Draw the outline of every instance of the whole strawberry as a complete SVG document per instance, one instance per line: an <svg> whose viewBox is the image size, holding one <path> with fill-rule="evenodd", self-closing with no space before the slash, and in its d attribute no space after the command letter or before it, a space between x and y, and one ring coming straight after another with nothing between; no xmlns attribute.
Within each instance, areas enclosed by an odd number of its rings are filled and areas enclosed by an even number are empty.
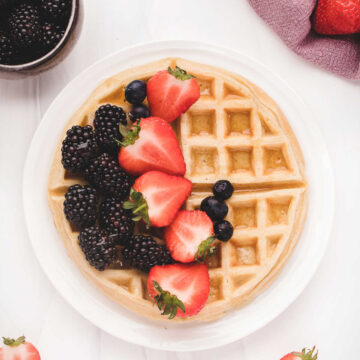
<svg viewBox="0 0 360 360"><path fill-rule="evenodd" d="M315 353L315 348L314 346L311 350L307 349L302 349L302 352L292 352L286 355L279 360L317 360L318 358L318 352Z"/></svg>
<svg viewBox="0 0 360 360"><path fill-rule="evenodd" d="M331 35L352 34L360 32L360 0L319 0L314 16L313 22L314 30L320 34Z"/></svg>
<svg viewBox="0 0 360 360"><path fill-rule="evenodd" d="M184 70L178 67L172 70L170 66L168 70L160 71L153 76L147 83L147 98L149 103L152 116L159 117L169 122L173 121L183 113L200 98L200 87L193 75L189 74Z"/></svg>
<svg viewBox="0 0 360 360"><path fill-rule="evenodd" d="M26 342L24 336L22 336L17 339L3 338L4 347L0 348L0 360L41 360L38 350L30 343Z"/></svg>

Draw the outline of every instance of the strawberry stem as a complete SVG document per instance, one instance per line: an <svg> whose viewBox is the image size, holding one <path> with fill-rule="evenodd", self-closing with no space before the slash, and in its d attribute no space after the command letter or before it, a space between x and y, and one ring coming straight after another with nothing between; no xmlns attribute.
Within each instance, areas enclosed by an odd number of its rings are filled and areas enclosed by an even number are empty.
<svg viewBox="0 0 360 360"><path fill-rule="evenodd" d="M297 352L292 352L291 354L298 357L299 359L304 360L317 360L318 358L318 351L315 352L317 353L314 353L316 349L315 346L310 350L305 348L303 348L301 353Z"/></svg>
<svg viewBox="0 0 360 360"><path fill-rule="evenodd" d="M124 202L123 207L123 208L128 210L132 210L132 214L137 215L132 218L133 221L138 221L142 219L146 224L148 226L152 225L151 224L148 213L148 205L145 198L144 198L142 193L135 191L132 187L131 189L129 199L129 200Z"/></svg>
<svg viewBox="0 0 360 360"><path fill-rule="evenodd" d="M119 126L119 131L123 138L122 141L119 140L115 138L114 139L118 146L121 146L126 147L135 143L135 141L139 138L139 134L141 129L140 125L140 119L134 124L128 123L127 125L123 125L120 121Z"/></svg>
<svg viewBox="0 0 360 360"><path fill-rule="evenodd" d="M12 347L16 347L24 343L25 343L25 336L22 336L16 339L8 338L3 337L3 343L8 346Z"/></svg>
<svg viewBox="0 0 360 360"><path fill-rule="evenodd" d="M208 256L213 255L216 251L217 248L214 244L216 240L216 236L211 236L201 242L195 255L195 260L201 264L204 260L207 255Z"/></svg>
<svg viewBox="0 0 360 360"><path fill-rule="evenodd" d="M176 315L177 313L177 309L180 308L185 314L185 306L182 301L178 299L178 297L165 290L163 290L159 284L155 281L153 280L152 282L155 290L159 293L159 294L154 297L155 301L157 304L160 311L162 311L161 315L169 315L169 319L173 319Z"/></svg>
<svg viewBox="0 0 360 360"><path fill-rule="evenodd" d="M184 70L177 66L176 66L175 70L172 70L170 66L168 68L168 72L176 78L176 79L184 81L189 79L194 78L194 76L190 74L189 74Z"/></svg>

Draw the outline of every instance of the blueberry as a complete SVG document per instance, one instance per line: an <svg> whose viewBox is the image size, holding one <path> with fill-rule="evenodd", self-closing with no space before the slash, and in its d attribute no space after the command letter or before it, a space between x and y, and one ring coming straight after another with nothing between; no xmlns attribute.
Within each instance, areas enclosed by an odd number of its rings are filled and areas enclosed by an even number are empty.
<svg viewBox="0 0 360 360"><path fill-rule="evenodd" d="M226 220L221 220L223 221L216 222L214 226L214 230L216 237L220 240L224 242L228 241L232 236L233 234L233 227L231 223Z"/></svg>
<svg viewBox="0 0 360 360"><path fill-rule="evenodd" d="M140 104L138 105L134 105L129 113L129 117L132 122L136 122L137 120L142 118L146 118L150 116L150 112L149 108L145 105L144 104Z"/></svg>
<svg viewBox="0 0 360 360"><path fill-rule="evenodd" d="M128 102L134 105L139 104L141 104L144 100L146 96L147 92L146 91L146 83L140 80L134 80L126 86L125 93L125 97Z"/></svg>
<svg viewBox="0 0 360 360"><path fill-rule="evenodd" d="M216 198L220 200L226 200L230 198L231 197L234 190L233 186L232 185L229 181L225 180L220 180L216 182L213 187L213 192Z"/></svg>
<svg viewBox="0 0 360 360"><path fill-rule="evenodd" d="M205 211L207 215L212 219L210 220L216 221L221 220L225 218L228 212L228 206L224 202L217 200L214 196L210 196L202 200L201 205L200 207L202 211Z"/></svg>

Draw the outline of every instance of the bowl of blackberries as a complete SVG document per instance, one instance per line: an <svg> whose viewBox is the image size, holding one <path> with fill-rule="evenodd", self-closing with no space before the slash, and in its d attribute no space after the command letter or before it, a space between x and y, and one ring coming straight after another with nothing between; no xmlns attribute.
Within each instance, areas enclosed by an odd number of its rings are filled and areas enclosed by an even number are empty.
<svg viewBox="0 0 360 360"><path fill-rule="evenodd" d="M80 0L0 0L0 74L8 77L12 75L27 74L35 74L45 70L53 66L61 61L74 45L80 26L79 27Z"/></svg>

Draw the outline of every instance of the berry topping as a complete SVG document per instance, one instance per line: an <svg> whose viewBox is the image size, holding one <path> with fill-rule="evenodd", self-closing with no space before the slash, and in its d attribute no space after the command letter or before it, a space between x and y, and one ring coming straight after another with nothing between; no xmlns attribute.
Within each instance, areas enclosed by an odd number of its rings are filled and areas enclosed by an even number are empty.
<svg viewBox="0 0 360 360"><path fill-rule="evenodd" d="M177 264L158 266L153 267L150 271L148 278L147 286L149 294L157 304L160 311L162 311L162 315L169 315L170 319L176 317L189 317L198 314L204 306L208 298L210 290L210 284L208 271L208 267L204 264L193 263L191 264Z"/></svg>
<svg viewBox="0 0 360 360"><path fill-rule="evenodd" d="M227 180L220 180L216 182L213 187L213 193L215 197L219 200L226 200L230 198L232 196L234 189L231 183Z"/></svg>
<svg viewBox="0 0 360 360"><path fill-rule="evenodd" d="M96 155L97 147L92 128L91 126L74 126L66 132L66 137L62 144L62 164L66 170L76 171L83 170L86 166L90 159Z"/></svg>
<svg viewBox="0 0 360 360"><path fill-rule="evenodd" d="M134 215L133 220L138 221L142 219L146 224L156 227L161 227L168 226L173 220L182 205L186 200L190 194L192 189L192 183L188 180L182 177L174 176L157 171L150 171L137 178L130 194L130 200L124 203L124 209L131 209Z"/></svg>
<svg viewBox="0 0 360 360"><path fill-rule="evenodd" d="M150 117L151 118L141 119L140 123L133 126L131 131L123 129L121 131L124 137L119 154L119 164L129 173L133 175L140 175L148 171L155 170L164 172L169 174L183 176L186 170L184 158L174 131L169 124L160 118Z"/></svg>
<svg viewBox="0 0 360 360"><path fill-rule="evenodd" d="M191 105L195 103L200 98L200 89L199 85L192 75L188 74L177 66L173 71L169 66L168 70L161 71L155 74L149 81L147 85L147 95L152 116L157 116L169 122L173 121L183 113L187 111Z"/></svg>
<svg viewBox="0 0 360 360"><path fill-rule="evenodd" d="M109 152L118 152L118 145L116 141L122 139L119 129L119 124L127 125L126 114L122 108L111 104L107 104L99 107L96 112L94 122L94 130L96 139L99 146L102 150Z"/></svg>
<svg viewBox="0 0 360 360"><path fill-rule="evenodd" d="M175 218L171 225L165 229L164 237L166 242L166 245L170 252L172 257L177 261L185 263L195 261L202 262L207 255L211 255L215 252L216 248L214 245L216 239L213 235L213 224L210 218L202 211L197 210L193 211L180 211Z"/></svg>
<svg viewBox="0 0 360 360"><path fill-rule="evenodd" d="M78 235L79 244L88 262L99 271L103 271L107 267L115 260L117 253L115 246L115 240L113 236L108 236L106 232L100 230L97 226L92 226L80 232L79 237Z"/></svg>
<svg viewBox="0 0 360 360"><path fill-rule="evenodd" d="M123 257L131 266L136 268L144 272L149 272L151 268L157 265L162 265L171 264L174 262L169 252L166 247L158 244L151 236L139 235L135 235L130 238L125 246L122 251Z"/></svg>
<svg viewBox="0 0 360 360"><path fill-rule="evenodd" d="M4 347L0 348L0 360L40 360L40 355L37 349L32 344L25 341L25 337L22 336L16 339L7 338L3 337Z"/></svg>
<svg viewBox="0 0 360 360"><path fill-rule="evenodd" d="M214 230L216 237L220 240L224 242L228 241L232 236L233 234L233 227L231 223L226 220L222 220L217 222L214 224Z"/></svg>
<svg viewBox="0 0 360 360"><path fill-rule="evenodd" d="M91 160L88 166L85 170L85 175L88 180L93 186L101 191L105 195L112 195L124 199L128 197L131 189L132 181L130 177L109 154L103 153L98 157Z"/></svg>
<svg viewBox="0 0 360 360"><path fill-rule="evenodd" d="M221 220L225 218L228 212L228 206L224 202L217 200L214 196L210 196L203 199L200 206L201 210L206 212L206 214L212 219L210 220L216 221Z"/></svg>
<svg viewBox="0 0 360 360"><path fill-rule="evenodd" d="M150 111L148 107L146 105L142 104L137 104L139 105L134 105L129 113L129 117L130 119L133 123L140 119L150 117Z"/></svg>
<svg viewBox="0 0 360 360"><path fill-rule="evenodd" d="M16 6L9 15L8 21L10 33L18 45L28 48L38 44L40 40L41 34L40 14L38 8L31 4L21 4Z"/></svg>
<svg viewBox="0 0 360 360"><path fill-rule="evenodd" d="M126 86L125 91L125 97L128 102L134 105L142 103L146 97L147 93L147 87L145 82L140 80L134 80Z"/></svg>
<svg viewBox="0 0 360 360"><path fill-rule="evenodd" d="M109 197L104 199L100 206L99 220L100 226L110 234L114 234L118 235L117 242L122 245L126 243L131 235L132 236L134 228L134 223L132 219L133 215L132 212L123 208L123 201L117 198L113 197Z"/></svg>
<svg viewBox="0 0 360 360"><path fill-rule="evenodd" d="M82 186L78 184L76 184L69 187L65 195L64 208L64 212L67 220L71 222L74 225L83 228L91 226L95 224L96 218L96 207L97 205L96 190L91 187L92 186L86 185Z"/></svg>

